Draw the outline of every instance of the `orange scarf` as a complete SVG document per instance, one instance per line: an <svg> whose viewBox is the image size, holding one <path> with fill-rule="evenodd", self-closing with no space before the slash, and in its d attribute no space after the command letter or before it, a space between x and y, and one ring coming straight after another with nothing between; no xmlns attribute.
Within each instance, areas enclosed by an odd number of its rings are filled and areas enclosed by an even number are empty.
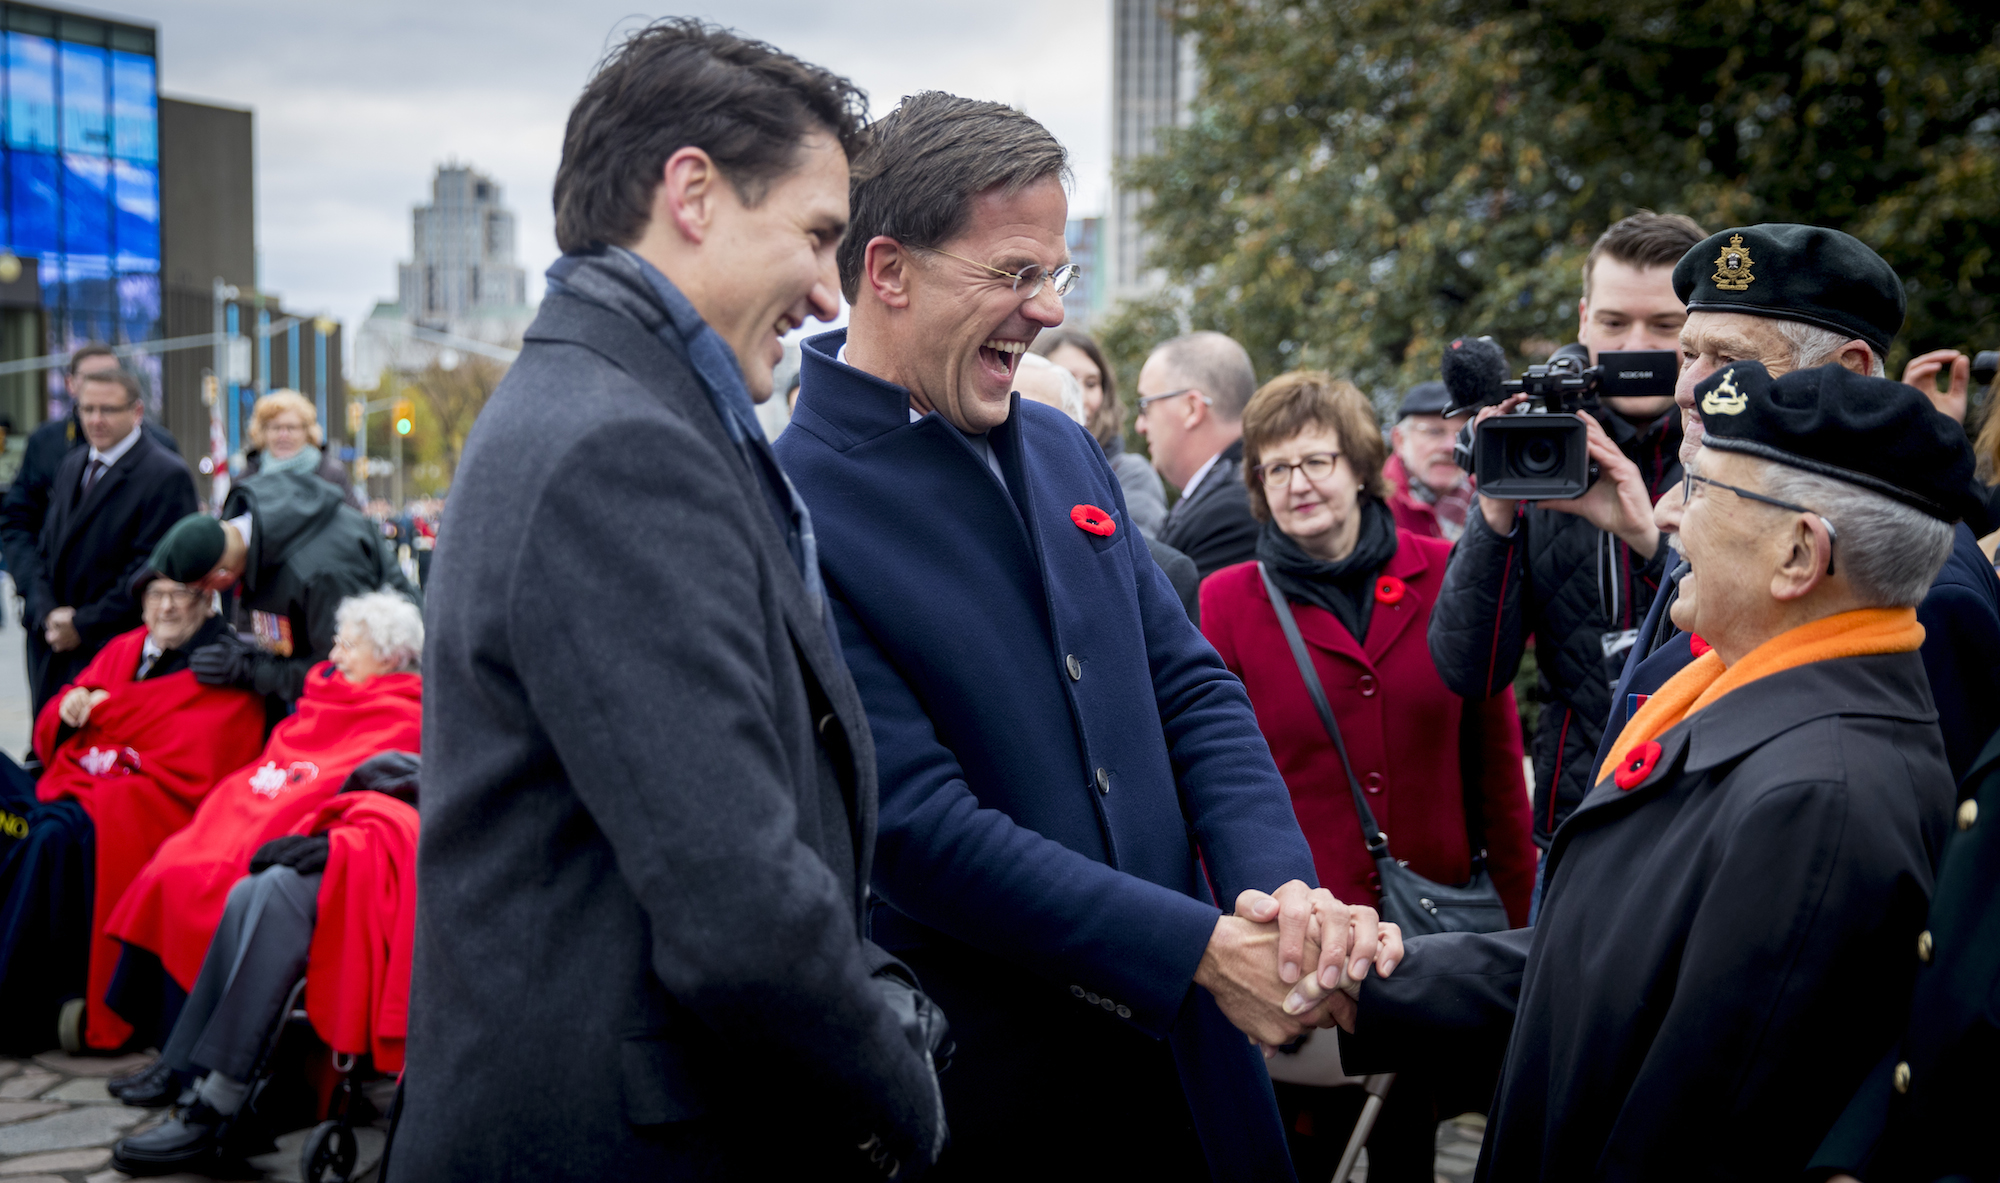
<svg viewBox="0 0 2000 1183"><path fill-rule="evenodd" d="M1625 726L1600 769L1597 781L1607 778L1632 749L1656 737L1735 690L1764 677L1810 663L1838 658L1916 651L1926 635L1912 608L1855 610L1812 621L1766 641L1732 666L1725 666L1719 654L1711 649L1679 672L1650 697Z"/></svg>

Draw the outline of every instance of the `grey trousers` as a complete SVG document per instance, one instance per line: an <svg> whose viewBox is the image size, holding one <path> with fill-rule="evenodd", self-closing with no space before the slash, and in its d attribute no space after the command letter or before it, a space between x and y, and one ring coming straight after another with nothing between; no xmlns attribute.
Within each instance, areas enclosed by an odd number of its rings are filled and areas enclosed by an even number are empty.
<svg viewBox="0 0 2000 1183"><path fill-rule="evenodd" d="M320 874L302 876L290 866L273 866L235 883L196 981L161 1055L171 1067L184 1072L216 1071L236 1081L247 1082L267 1041L282 1017L280 1013L293 986L304 976L315 923Z"/></svg>

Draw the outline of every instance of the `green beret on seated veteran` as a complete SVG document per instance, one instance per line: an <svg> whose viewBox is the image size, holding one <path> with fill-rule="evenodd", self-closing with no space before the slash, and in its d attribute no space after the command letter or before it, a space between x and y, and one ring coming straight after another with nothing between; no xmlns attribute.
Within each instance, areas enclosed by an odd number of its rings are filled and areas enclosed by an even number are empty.
<svg viewBox="0 0 2000 1183"><path fill-rule="evenodd" d="M149 561L152 569L169 578L208 591L237 590L237 631L201 651L189 665L204 684L239 686L265 696L275 717L299 699L307 671L331 653L336 630L335 611L345 598L379 590L395 591L421 607L421 596L405 577L375 523L345 502L338 488L310 472L267 470L240 480L231 491L219 520L199 513L182 518L158 543Z"/></svg>
<svg viewBox="0 0 2000 1183"><path fill-rule="evenodd" d="M1697 387L1709 433L1695 462L1681 534L1690 566L1674 619L1710 647L1651 697L1626 726L1587 797L1553 836L1537 927L1512 932L1414 937L1395 976L1361 982L1351 1033L1340 1039L1345 1071L1365 1075L1485 1058L1501 1079L1488 1116L1481 1179L1661 1178L1770 1179L1797 1176L1866 1075L1893 1044L1918 966L1911 960L1953 803L1953 786L1919 649L1924 631L1913 611L1951 547L1952 490L1963 490L1973 460L1962 432L1914 388L1828 366L1772 378L1758 362L1734 362Z"/></svg>

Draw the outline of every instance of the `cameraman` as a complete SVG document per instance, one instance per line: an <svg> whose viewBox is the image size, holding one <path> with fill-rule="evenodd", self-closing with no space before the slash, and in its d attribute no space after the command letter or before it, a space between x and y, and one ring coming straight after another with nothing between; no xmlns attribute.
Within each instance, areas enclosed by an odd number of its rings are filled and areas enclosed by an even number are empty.
<svg viewBox="0 0 2000 1183"><path fill-rule="evenodd" d="M1506 689L1517 673L1526 639L1534 635L1544 709L1534 741L1536 843L1545 847L1549 837L1591 786L1601 729L1611 706L1611 688L1662 578L1668 552L1652 517L1657 497L1680 481L1681 425L1671 397L1605 399L1596 414L1587 416L1590 455L1602 476L1579 499L1526 503L1482 496L1452 554L1428 632L1431 652L1446 686L1464 697L1485 697ZM1641 212L1612 225L1594 244L1584 264L1578 335L1595 365L1600 351L1677 350L1686 308L1673 290L1673 266L1706 235L1689 217ZM1517 395L1475 417L1473 426L1522 402Z"/></svg>

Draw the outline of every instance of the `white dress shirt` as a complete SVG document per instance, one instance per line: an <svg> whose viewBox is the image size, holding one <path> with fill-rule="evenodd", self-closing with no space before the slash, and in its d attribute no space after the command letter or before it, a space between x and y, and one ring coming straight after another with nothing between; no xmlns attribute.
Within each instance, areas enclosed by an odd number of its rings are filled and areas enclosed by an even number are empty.
<svg viewBox="0 0 2000 1183"><path fill-rule="evenodd" d="M1193 497L1196 490L1218 461L1221 455L1219 450L1200 466L1190 478L1188 482L1182 489L1180 495L1180 502L1185 502Z"/></svg>

